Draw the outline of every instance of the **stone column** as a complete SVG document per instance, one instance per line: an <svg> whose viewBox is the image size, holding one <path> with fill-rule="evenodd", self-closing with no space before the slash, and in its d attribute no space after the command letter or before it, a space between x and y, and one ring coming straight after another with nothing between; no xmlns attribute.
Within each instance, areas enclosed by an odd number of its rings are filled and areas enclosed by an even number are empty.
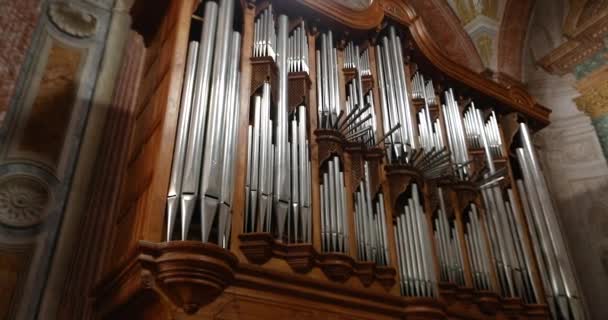
<svg viewBox="0 0 608 320"><path fill-rule="evenodd" d="M589 115L597 133L601 147L602 146L604 157L608 160L608 67L579 81L576 88L581 92L581 96L575 99L575 101L579 109Z"/></svg>

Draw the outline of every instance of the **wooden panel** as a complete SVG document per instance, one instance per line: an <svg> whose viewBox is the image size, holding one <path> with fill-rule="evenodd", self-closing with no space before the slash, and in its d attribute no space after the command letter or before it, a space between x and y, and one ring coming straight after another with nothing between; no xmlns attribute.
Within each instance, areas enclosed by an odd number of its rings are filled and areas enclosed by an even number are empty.
<svg viewBox="0 0 608 320"><path fill-rule="evenodd" d="M186 1L171 1L167 13L160 22L155 34L149 34L137 99L128 156L128 164L123 182L120 210L114 223L115 235L109 268L116 268L126 257L137 241L143 238L157 241L161 240L161 231L163 227L165 199L177 121L189 30L190 18L193 8L194 0Z"/></svg>

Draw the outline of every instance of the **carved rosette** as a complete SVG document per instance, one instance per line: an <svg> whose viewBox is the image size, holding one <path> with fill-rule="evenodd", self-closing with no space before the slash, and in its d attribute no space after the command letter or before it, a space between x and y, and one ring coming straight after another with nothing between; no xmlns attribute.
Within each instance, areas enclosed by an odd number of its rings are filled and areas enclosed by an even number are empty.
<svg viewBox="0 0 608 320"><path fill-rule="evenodd" d="M73 4L61 2L58 2L50 4L48 14L51 21L58 29L74 37L81 38L88 38L95 34L97 26L97 18L93 15L78 8Z"/></svg>
<svg viewBox="0 0 608 320"><path fill-rule="evenodd" d="M188 314L193 314L201 307L215 300L233 280L238 260L234 254L213 244L194 241L178 241L163 243L142 242L140 244L141 253L139 257L144 272L148 271L155 286L178 307L182 309Z"/></svg>
<svg viewBox="0 0 608 320"><path fill-rule="evenodd" d="M34 226L39 224L46 218L51 200L51 195L48 186L41 181L32 177L20 175L4 177L0 182L0 223L4 224L10 227L25 228Z"/></svg>

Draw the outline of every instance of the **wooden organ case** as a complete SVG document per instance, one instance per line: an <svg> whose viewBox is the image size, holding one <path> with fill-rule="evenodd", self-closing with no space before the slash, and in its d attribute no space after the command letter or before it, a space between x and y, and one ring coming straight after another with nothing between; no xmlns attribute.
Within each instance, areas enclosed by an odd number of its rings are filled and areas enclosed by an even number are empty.
<svg viewBox="0 0 608 320"><path fill-rule="evenodd" d="M135 111L116 217L112 223L102 278L94 291L96 313L105 319L548 319L560 306L546 284L546 264L539 257L543 241L532 236L522 177L528 172L518 161L518 149L524 149L523 135L547 125L549 112L516 84L499 84L450 61L437 47L422 20L405 0L374 0L366 9L350 9L337 2L311 0L233 1L234 8L224 8L226 0L136 1L132 9L132 39L127 49L121 79L135 83L135 92L127 93ZM187 202L187 188L180 186L176 198L171 197L176 159L181 137L191 140L196 131L183 119L187 102L191 119L197 117L195 110L207 108L205 138L221 135L216 141L201 143L201 148L215 144L223 155L224 171L215 172L216 160L209 150L192 151L215 164L192 172L186 164L179 179L197 179L193 202ZM222 42L222 24L240 35L226 38L238 48ZM209 39L208 11L216 11L213 39ZM213 181L222 181L222 195L210 191ZM195 63L207 55L210 60L208 70ZM295 174L280 168L286 158ZM218 55L226 56L225 66L215 63ZM230 84L222 89L216 88L216 80ZM222 10L230 10L233 17L227 20ZM210 110L215 102L223 109ZM195 72L209 72L199 79ZM291 183L280 185L286 176ZM270 154L258 156L256 150Z"/></svg>

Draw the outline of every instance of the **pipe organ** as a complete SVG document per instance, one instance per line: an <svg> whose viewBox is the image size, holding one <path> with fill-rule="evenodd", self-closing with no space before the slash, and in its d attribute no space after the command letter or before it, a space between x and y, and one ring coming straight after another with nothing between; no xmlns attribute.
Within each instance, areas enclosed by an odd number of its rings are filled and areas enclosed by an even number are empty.
<svg viewBox="0 0 608 320"><path fill-rule="evenodd" d="M457 65L441 54L419 18L405 1L376 0L366 10L354 11L332 1L325 4L315 1L155 0L157 14L136 14L143 1L135 1L133 29L146 39L146 57L164 58L172 82L153 93L168 97L156 112L163 130L159 148L141 155L154 170L131 176L134 191L145 190L135 209L130 238L114 237L115 245L129 245L133 252L117 254L94 297L102 315L107 318L135 315L143 319L152 318L147 310L155 310L172 318L183 312L191 320L234 311L234 301L238 301L238 312L247 319L266 319L269 314L300 314L302 318L417 319L584 319L584 313L551 198L532 140L532 133L548 123L548 112L518 86L503 86ZM141 76L141 87L149 87L154 79ZM156 198L154 207L144 203Z"/></svg>

